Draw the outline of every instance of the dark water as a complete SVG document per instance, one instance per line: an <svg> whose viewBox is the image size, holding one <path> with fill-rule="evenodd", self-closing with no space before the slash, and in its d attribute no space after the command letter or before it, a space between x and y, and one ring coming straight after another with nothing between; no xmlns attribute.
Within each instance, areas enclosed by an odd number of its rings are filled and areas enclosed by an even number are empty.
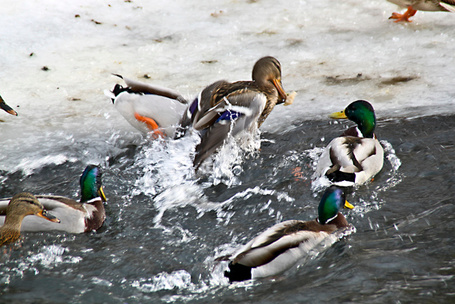
<svg viewBox="0 0 455 304"><path fill-rule="evenodd" d="M187 151L194 146L186 142L158 145L139 140L117 139L107 144L116 146L118 153L106 156L104 182L108 202L106 206L108 219L102 229L95 233L76 235L61 233L26 233L20 246L2 249L0 260L0 303L324 303L455 303L455 247L453 234L455 230L454 182L455 158L455 115L407 119L380 120L377 135L387 145L385 167L372 183L356 189L347 199L357 207L352 211L344 211L347 218L357 229L356 233L340 241L316 257L309 259L278 277L229 285L222 276L223 265L215 265L212 260L219 255L228 253L266 228L282 220L293 219L309 220L315 218L320 191L311 187L311 177L318 152L346 126L325 121L302 121L289 131L280 134L262 133L261 151L244 156L244 162L234 167L235 176L218 178L206 173L195 177L190 169L191 159ZM1 172L0 198L25 190L36 193L52 193L74 197L79 193L78 178L86 164L80 160L59 165L47 165L28 175L17 172ZM302 174L296 178L292 173L299 166Z"/></svg>

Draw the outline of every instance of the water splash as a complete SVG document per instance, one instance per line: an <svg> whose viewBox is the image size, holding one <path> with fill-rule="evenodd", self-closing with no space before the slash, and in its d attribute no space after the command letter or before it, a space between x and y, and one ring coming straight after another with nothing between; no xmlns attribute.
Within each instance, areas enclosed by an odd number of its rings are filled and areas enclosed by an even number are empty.
<svg viewBox="0 0 455 304"><path fill-rule="evenodd" d="M178 270L169 274L165 272L160 273L150 278L141 278L132 282L131 286L136 288L143 292L150 293L162 290L183 289L187 289L193 287L194 290L194 286L191 280L191 274L184 270Z"/></svg>
<svg viewBox="0 0 455 304"><path fill-rule="evenodd" d="M242 184L238 177L243 172L242 165L244 160L256 156L261 144L260 136L260 132L257 128L254 132L242 132L235 137L236 138L229 137L219 150L201 166L200 171L203 174L209 174L209 183L215 185L222 183L229 187Z"/></svg>
<svg viewBox="0 0 455 304"><path fill-rule="evenodd" d="M0 270L0 284L9 284L14 277L18 277L23 278L26 273L31 273L34 275L38 275L41 269L53 269L63 264L75 264L80 262L82 258L78 256L71 256L67 254L69 251L68 249L59 245L49 245L41 248L39 253L33 254L17 261L13 261L15 266L12 267L8 266L9 261L5 261L3 266ZM14 256L18 252L13 252Z"/></svg>
<svg viewBox="0 0 455 304"><path fill-rule="evenodd" d="M43 266L47 268L52 268L60 264L65 263L73 264L78 263L83 259L77 256L64 256L69 250L66 248L59 245L51 245L49 246L45 246L42 248L40 253L28 257L26 262L32 265L38 264Z"/></svg>

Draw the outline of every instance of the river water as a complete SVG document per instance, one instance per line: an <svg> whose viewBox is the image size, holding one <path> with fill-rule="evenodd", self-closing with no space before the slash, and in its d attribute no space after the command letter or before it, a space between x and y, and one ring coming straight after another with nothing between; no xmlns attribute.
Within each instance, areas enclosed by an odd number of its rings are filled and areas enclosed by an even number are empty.
<svg viewBox="0 0 455 304"><path fill-rule="evenodd" d="M336 4L331 1L209 1L197 4L178 1L92 3L84 0L71 5L44 0L2 5L0 56L1 95L19 114L18 118L0 112L0 197L7 197L21 191L79 197L78 178L87 164L95 163L103 166L107 221L99 231L80 235L61 233L24 233L21 243L0 252L0 303L338 303L452 303L455 299L454 191L455 149L455 90L453 85L455 44L455 17L451 14L418 12L412 24L400 25L386 19L397 7L385 1L346 1ZM375 107L378 120L377 134L385 149L385 166L373 182L353 190L347 198L357 208L343 211L357 232L277 277L231 284L223 276L224 265L213 262L216 257L229 253L274 223L290 219L315 219L322 189L310 180L322 148L351 123L329 121L326 114L342 109L354 99L368 99ZM262 55L273 55L282 62L284 89L298 92L293 105L275 108L258 135L224 147L213 161L196 175L192 168L192 152L199 138L193 133L179 140L151 141L126 123L102 92L113 87L116 80L110 72L179 90L189 99L207 84L218 79L249 79L253 64Z"/></svg>

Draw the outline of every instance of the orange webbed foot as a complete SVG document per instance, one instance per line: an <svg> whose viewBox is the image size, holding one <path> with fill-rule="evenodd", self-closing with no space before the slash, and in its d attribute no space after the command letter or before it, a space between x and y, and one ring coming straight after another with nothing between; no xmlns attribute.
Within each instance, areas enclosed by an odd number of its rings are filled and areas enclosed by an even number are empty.
<svg viewBox="0 0 455 304"><path fill-rule="evenodd" d="M415 15L417 11L412 8L412 6L409 6L406 12L402 14L396 13L397 12L392 13L391 17L388 18L391 19L397 19L393 22L412 22L412 20L409 20L409 18Z"/></svg>
<svg viewBox="0 0 455 304"><path fill-rule="evenodd" d="M295 167L291 172L294 177L294 181L305 180L306 180L302 171L302 168L300 167Z"/></svg>
<svg viewBox="0 0 455 304"><path fill-rule="evenodd" d="M135 112L134 117L135 115L136 120L137 120L146 124L149 130L150 129L151 130L153 134L152 135L153 138L156 138L160 136L163 138L165 137L164 133L160 130L158 125L155 120L149 117L143 116Z"/></svg>

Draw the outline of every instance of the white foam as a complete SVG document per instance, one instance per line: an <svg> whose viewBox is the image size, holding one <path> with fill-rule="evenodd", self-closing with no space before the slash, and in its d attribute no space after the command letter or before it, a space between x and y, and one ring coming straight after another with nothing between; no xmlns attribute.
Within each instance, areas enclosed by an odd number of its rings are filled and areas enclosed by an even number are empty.
<svg viewBox="0 0 455 304"><path fill-rule="evenodd" d="M179 270L169 273L164 272L160 273L150 278L142 278L138 280L134 280L131 284L131 286L137 288L143 292L154 292L162 290L171 290L175 288L180 289L188 289L192 285L191 280L191 275L187 271L183 270Z"/></svg>

